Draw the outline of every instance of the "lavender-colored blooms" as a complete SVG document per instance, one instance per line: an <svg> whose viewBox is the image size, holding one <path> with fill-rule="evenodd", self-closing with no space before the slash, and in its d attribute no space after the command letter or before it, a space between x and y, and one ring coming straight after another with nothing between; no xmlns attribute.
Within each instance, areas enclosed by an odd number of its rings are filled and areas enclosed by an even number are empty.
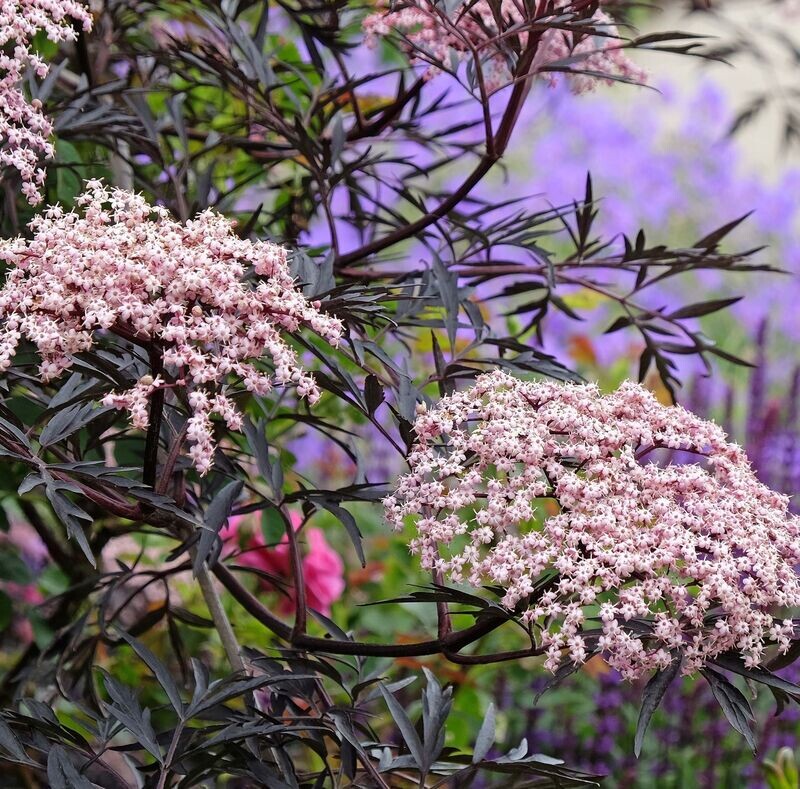
<svg viewBox="0 0 800 789"><path fill-rule="evenodd" d="M641 226L651 241L692 242L733 219L753 211L753 215L732 235L733 243L742 248L770 245L758 258L787 271L787 275L762 274L733 275L713 270L674 279L672 285L643 293L641 299L651 307L744 293L748 297L731 309L745 337L753 337L768 312L780 322L781 333L791 342L800 338L800 322L792 318L800 291L800 247L794 239L800 212L794 196L800 183L800 169L789 168L774 183L748 169L737 141L724 135L733 113L720 89L706 80L687 99L665 84L660 91L626 90L623 101L615 102L607 91L577 99L564 89L536 91L527 106L521 128L527 132L510 154L509 178L502 185L490 179L475 190L484 199L531 194L527 207L538 211L550 205L565 205L583 197L587 172L591 174L600 210L596 226L598 236L634 235ZM588 313L589 323L576 323L558 312L547 317L547 350L565 357L575 339L589 337L597 366L605 368L629 353L633 335L622 331L597 340L601 331L611 322L611 306L598 301ZM687 372L693 369L691 361L682 365Z"/></svg>
<svg viewBox="0 0 800 789"><path fill-rule="evenodd" d="M644 291L636 298L650 308L745 293L749 296L730 310L737 323L734 334L743 343L754 336L769 309L787 342L800 340L800 322L791 318L800 293L800 244L792 240L800 221L800 208L792 198L800 184L800 169L789 168L773 183L748 169L737 141L724 135L733 114L722 92L710 81L702 81L688 98L664 83L659 92L630 88L620 98L620 91L602 91L577 98L567 89L539 87L527 101L507 158L507 176L493 174L475 188L472 195L490 203L517 197L532 212L582 199L587 173L591 173L600 211L596 226L597 235L615 239L620 249L622 233L632 237L642 227L651 242L691 243L736 217L756 211L734 234L731 241L738 249L768 245L758 259L786 270L788 274L733 274L710 270L677 278L668 284ZM579 348L600 371L627 359L627 374L633 375L641 342L635 331L622 331L599 338L616 314L614 304L574 291L568 296L585 299L580 312L589 320L577 323L554 309L545 320L545 349L566 360ZM479 106L451 84L447 99L457 104L422 123L448 125L457 121L479 120ZM347 251L364 241L348 221L349 207L335 191L331 200L340 251ZM323 217L315 217L301 241L311 245L329 245L331 233ZM420 243L404 249L397 264L431 257ZM452 190L462 183L464 172L450 170L439 176L443 190ZM391 154L406 154L423 166L413 142L393 146ZM699 371L699 361L691 356L678 360L684 378ZM381 164L381 174L389 183L396 179L402 164ZM479 125L449 138L475 142L483 132ZM506 259L518 259L520 250L502 250ZM504 311L503 303L493 303L495 317ZM356 64L378 69L379 62ZM498 217L515 209L497 209Z"/></svg>
<svg viewBox="0 0 800 789"><path fill-rule="evenodd" d="M748 386L742 391L728 385L722 397L720 382L697 377L688 388L684 404L693 412L717 418L733 436L741 436L743 445L760 480L775 490L793 497L789 509L800 513L800 402L800 365L792 366L780 360L771 360L768 351L774 334L764 321L757 333L755 353L756 367L750 371ZM772 391L767 385L772 382Z"/></svg>
<svg viewBox="0 0 800 789"><path fill-rule="evenodd" d="M772 715L774 705L770 693L762 694L752 700L757 719L755 728L759 756L754 759L740 736L732 731L706 683L688 679L671 687L652 721L641 757L637 760L633 755L632 746L643 683L632 684L623 680L618 673L601 664L594 672L579 674L559 688L544 694L538 704L527 712L524 735L539 750L561 758L573 767L607 774L603 786L648 789L653 786L680 786L685 789L708 789L739 784L750 789L766 786L759 761L773 755L781 747L798 748L797 728L800 711L788 707L778 718ZM578 696L590 697L591 701L580 715L571 714ZM793 666L778 673L788 679L796 679L799 670ZM542 687L538 677L531 688L534 693Z"/></svg>

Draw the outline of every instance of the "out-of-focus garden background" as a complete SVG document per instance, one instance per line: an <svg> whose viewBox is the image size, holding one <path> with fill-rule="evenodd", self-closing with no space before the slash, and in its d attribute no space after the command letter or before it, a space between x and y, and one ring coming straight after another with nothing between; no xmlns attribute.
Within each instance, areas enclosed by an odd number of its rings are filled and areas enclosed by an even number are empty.
<svg viewBox="0 0 800 789"><path fill-rule="evenodd" d="M681 298L698 301L745 295L732 309L697 319L708 335L727 338L726 349L754 362L752 370L716 360L713 379L693 357L682 366L678 402L722 423L747 452L763 481L783 493L800 496L800 35L800 13L783 3L753 16L753 2L722 3L714 20L677 4L659 12L642 9L637 20L642 30L678 28L699 33L714 30L722 58L728 42L746 38L750 52L737 51L729 64L660 55L647 62L640 51L632 56L652 74L652 88L618 85L578 97L562 86L539 85L523 110L525 116L502 167L475 191L483 199L519 197L525 207L542 210L583 199L589 174L594 197L602 207L597 227L617 245L643 227L649 241L679 246L749 213L730 238L736 248L762 248L755 256L786 273L732 276L713 271L680 280ZM609 774L607 786L672 787L761 786L774 779L762 763L787 747L800 752L800 712L794 707L775 719L768 698L756 700L759 751L755 760L740 736L730 729L706 686L687 681L680 693L672 691L655 717L639 760L632 755L640 686L626 684L597 657L582 673L538 699L549 678L535 658L503 666L456 667L442 658L408 659L407 667L431 666L456 688L448 745L472 742L488 703L496 704L498 739L511 744L525 737L533 750L560 757L573 767ZM352 508L364 533L369 561L362 569L342 529L311 529L306 579L318 607L342 625L386 639L413 640L420 631L435 629L435 612L424 606L398 604L390 610L366 604L428 580L409 559L405 538L388 533L376 507ZM7 565L0 594L1 668L8 669L27 646L50 638L38 606L65 588L68 579L46 559L48 551L27 523L37 513L11 496L1 502L8 524L0 561ZM583 320L573 320L564 310L547 316L544 349L610 390L636 372L642 345L627 332L604 333L612 322L611 305L594 291L574 288L564 296L566 306L580 306ZM187 576L158 635L147 633L148 645L166 658L180 651L218 662L222 647L202 627L203 604ZM290 442L292 475L338 484L352 477L351 460L309 431ZM368 466L361 470L365 479L390 477L401 470L376 430L361 441ZM245 550L265 535L279 541L281 527L257 516L242 516L229 531L227 545ZM163 618L165 587L154 580L141 597L128 625ZM164 555L156 537L138 537L102 557L108 568L117 560ZM142 668L125 648L115 652L113 674L135 686ZM242 644L269 643L265 629L232 610ZM254 567L277 576L288 575L288 557L278 546L269 560L253 560ZM671 291L654 288L644 296L653 307L669 304ZM61 143L60 161L75 161L80 151ZM237 205L242 212L261 198L256 191ZM73 175L66 168L58 173L68 193ZM171 626L176 610L183 618L181 635ZM280 594L266 584L261 593L276 602ZM313 225L298 241L315 244ZM432 347L419 346L420 358L431 356Z"/></svg>

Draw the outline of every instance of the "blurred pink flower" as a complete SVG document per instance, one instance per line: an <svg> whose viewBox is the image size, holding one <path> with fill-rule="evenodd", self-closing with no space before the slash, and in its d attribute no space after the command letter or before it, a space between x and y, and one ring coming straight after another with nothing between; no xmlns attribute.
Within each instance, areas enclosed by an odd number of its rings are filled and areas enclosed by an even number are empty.
<svg viewBox="0 0 800 789"><path fill-rule="evenodd" d="M21 584L13 582L4 582L3 587L4 591L13 599L28 605L38 605L44 602L44 597L35 584Z"/></svg>
<svg viewBox="0 0 800 789"><path fill-rule="evenodd" d="M310 527L303 529L300 541L301 549L305 548L303 559L303 571L306 588L307 605L325 615L330 615L331 604L340 598L345 588L343 561L327 542L322 529ZM286 534L276 546L267 546L260 531L248 534L242 540L239 529L247 517L235 516L230 519L221 534L224 541L237 543L244 551L236 558L240 564L268 573L276 578L291 581L292 575L289 543ZM289 588L289 597L282 598L281 609L287 613L294 609L294 591ZM294 528L298 529L301 523L299 515L292 513L291 518ZM259 579L264 588L275 588L265 579Z"/></svg>
<svg viewBox="0 0 800 789"><path fill-rule="evenodd" d="M20 584L12 582L3 582L2 589L14 602L14 614L11 626L11 631L15 639L22 645L30 644L34 639L33 625L26 613L30 607L39 605L44 602L45 598L35 584Z"/></svg>
<svg viewBox="0 0 800 789"><path fill-rule="evenodd" d="M12 521L8 533L0 537L0 547L5 540L17 547L24 560L34 568L41 568L49 561L49 554L47 548L33 527L28 523L20 521Z"/></svg>
<svg viewBox="0 0 800 789"><path fill-rule="evenodd" d="M0 589L13 600L13 617L10 630L15 640L24 646L32 642L34 638L33 626L28 615L30 608L40 605L46 600L35 583L21 583L5 581L0 584ZM36 573L47 564L49 557L47 549L32 526L22 521L12 521L8 532L0 535L0 550L16 553L30 569Z"/></svg>

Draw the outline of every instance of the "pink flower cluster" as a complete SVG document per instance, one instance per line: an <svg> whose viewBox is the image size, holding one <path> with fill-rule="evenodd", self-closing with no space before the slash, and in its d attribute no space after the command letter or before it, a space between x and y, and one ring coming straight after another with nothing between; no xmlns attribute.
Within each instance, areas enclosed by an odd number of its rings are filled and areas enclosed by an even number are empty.
<svg viewBox="0 0 800 789"><path fill-rule="evenodd" d="M566 652L577 665L587 659L587 630L610 664L629 679L668 665L677 651L684 655L683 673L694 673L708 659L732 649L743 655L749 667L761 663L767 643L775 642L785 652L793 635L792 619L780 619L781 609L800 607L800 518L788 513L788 499L758 482L741 448L727 441L723 430L679 407L665 407L637 383L626 382L615 392L603 397L596 386L521 381L501 371L481 376L472 388L446 397L416 420L417 441L410 457L410 473L399 479L396 492L384 501L388 522L398 530L413 522L417 533L409 545L425 568L447 573L452 581L503 586L506 607L525 606L524 620L540 631L548 668L555 671ZM697 453L703 464L665 465L653 462L651 451L660 447ZM554 570L555 582L533 595L537 579Z"/></svg>
<svg viewBox="0 0 800 789"><path fill-rule="evenodd" d="M332 603L340 598L345 588L344 567L341 557L330 547L321 528L303 528L299 542L302 547L305 543L306 551L302 561L307 605L325 615L330 615ZM246 516L231 517L221 535L225 543L236 542L243 551L237 556L237 563L265 572L278 579L292 582L292 575L289 542L285 535L278 544L272 547L267 546L260 531L247 535L245 539L241 539L241 526ZM294 594L283 600L282 610L287 614L294 608ZM302 522L296 513L292 513L292 522L296 531ZM267 589L273 588L263 577L260 584Z"/></svg>
<svg viewBox="0 0 800 789"><path fill-rule="evenodd" d="M48 138L52 135L52 124L42 112L41 104L37 99L29 103L20 87L24 72L29 66L40 79L48 74L48 66L31 48L32 40L41 31L53 42L73 41L77 37L69 19L80 23L87 32L91 28L92 19L88 10L76 0L0 0L0 165L16 169L22 178L22 191L33 206L42 200L40 188L44 181L46 171L38 165L41 158L53 158L54 149Z"/></svg>
<svg viewBox="0 0 800 789"><path fill-rule="evenodd" d="M452 52L460 60L467 59L473 46L478 52L488 90L494 90L508 83L510 76L506 60L497 43L498 37L507 39L510 31L520 26L519 38L521 46L525 46L530 35L525 25L533 21L527 17L526 4L511 0L500 0L499 11L504 23L498 27L497 5L486 0L463 3L452 19L447 17L443 8L432 0L411 0L400 4L396 8L369 15L363 22L367 45L375 46L379 38L388 36L394 31L400 34L414 62L430 64L429 76L435 75L439 70L436 64L450 64ZM555 4L558 14L535 19L539 25L558 19L562 27L549 27L541 33L531 73L542 73L550 84L555 84L556 73L544 71L547 67L566 59L575 59L564 67L574 71L568 78L573 92L580 94L592 90L599 81L610 82L612 77L621 77L643 83L647 74L626 56L612 18L597 8L586 21L587 32L583 34L563 28L568 14L574 11L577 20L582 14L574 9L572 0L557 0Z"/></svg>
<svg viewBox="0 0 800 789"><path fill-rule="evenodd" d="M265 395L275 385L295 385L298 393L313 403L321 396L313 378L299 366L296 354L280 334L307 326L336 346L342 335L342 321L322 313L295 288L284 248L269 242L253 242L236 237L231 221L209 210L183 225L173 220L166 209L149 205L143 197L90 180L78 201L80 211L66 212L56 205L30 221L31 239L0 240L0 259L12 266L0 295L0 371L7 370L23 336L33 343L41 356L40 377L47 382L71 367L73 354L92 349L96 331L110 332L162 354L164 371L155 377L145 374L131 389L106 396L104 404L129 410L134 427L148 427L148 398L157 388L184 388L191 413L187 432L192 460L202 474L211 467L214 449L212 414L219 414L233 431L241 428L242 418L227 393L230 386L239 381L250 392Z"/></svg>

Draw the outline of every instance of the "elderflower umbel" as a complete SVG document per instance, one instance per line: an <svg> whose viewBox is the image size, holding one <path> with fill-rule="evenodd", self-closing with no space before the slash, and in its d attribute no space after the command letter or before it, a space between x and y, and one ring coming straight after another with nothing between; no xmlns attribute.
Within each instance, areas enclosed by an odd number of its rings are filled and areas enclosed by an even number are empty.
<svg viewBox="0 0 800 789"><path fill-rule="evenodd" d="M450 64L452 54L460 60L467 59L473 46L480 56L487 89L494 90L508 83L511 77L506 59L494 41L499 41L517 26L523 26L518 35L521 45L526 46L529 34L524 26L528 21L525 12L526 5L515 0L501 0L498 6L485 0L463 3L448 19L443 8L432 0L411 0L397 5L394 9L371 14L363 22L367 46L375 46L379 38L388 36L394 31L400 34L414 62L432 64L427 76L434 76L439 70L435 64ZM556 73L543 70L559 61L572 58L575 62L564 66L573 92L582 93L592 90L599 81L610 82L618 77L644 83L647 75L626 56L612 18L602 10L597 9L586 19L587 29L584 34L577 23L567 30L565 14L574 12L572 0L556 0L557 13L548 18L537 18L538 23L559 21L560 27L549 27L540 34L531 73L541 72L547 81L554 85ZM497 19L498 11L504 21L499 30Z"/></svg>
<svg viewBox="0 0 800 789"><path fill-rule="evenodd" d="M280 335L307 326L336 346L342 335L342 322L319 311L319 303L310 303L296 288L287 263L286 249L269 242L253 242L236 237L231 221L209 210L183 225L173 220L165 208L149 205L143 197L90 180L78 200L79 210L67 213L56 205L30 221L31 239L0 240L0 259L12 266L0 295L0 371L7 370L23 336L32 342L41 356L40 377L47 382L71 367L73 354L92 349L97 330L105 330L151 349L160 349L165 371L155 377L146 374L132 388L105 396L104 404L128 410L134 427L148 427L148 397L161 387L185 387L191 413L187 429L192 461L202 474L211 467L214 447L211 416L218 413L232 430L239 430L243 419L225 392L232 383L241 382L247 390L264 395L276 384L293 386L313 404L321 395L312 377L300 367L295 353Z"/></svg>
<svg viewBox="0 0 800 789"><path fill-rule="evenodd" d="M54 148L49 139L52 133L52 123L42 112L41 101L28 101L19 86L26 68L31 67L38 78L42 78L48 74L49 67L31 48L32 39L41 31L54 43L76 40L76 33L70 23L71 19L81 24L85 31L91 30L92 20L89 10L75 0L0 0L0 166L14 168L19 172L22 182L22 192L33 206L42 200L40 189L45 180L45 170L39 166L40 158L53 158Z"/></svg>
<svg viewBox="0 0 800 789"><path fill-rule="evenodd" d="M800 518L788 513L788 499L758 482L741 447L727 441L723 430L679 407L666 407L638 384L626 382L614 393L603 396L596 386L522 381L500 371L481 376L469 390L452 394L416 418L417 441L410 456L410 473L400 478L396 492L384 501L388 521L398 530L412 520L416 533L409 546L425 568L442 572L454 581L503 586L507 608L524 607L523 620L540 629L549 669L556 670L565 653L578 664L595 648L604 653L609 663L629 679L668 665L679 652L683 657L683 673L693 673L712 657L735 649L750 667L760 664L768 641L785 651L793 634L792 620L775 618L780 609L800 606ZM695 452L704 464L662 465L650 461L650 450L661 447ZM555 580L537 591L536 581L555 570Z"/></svg>

